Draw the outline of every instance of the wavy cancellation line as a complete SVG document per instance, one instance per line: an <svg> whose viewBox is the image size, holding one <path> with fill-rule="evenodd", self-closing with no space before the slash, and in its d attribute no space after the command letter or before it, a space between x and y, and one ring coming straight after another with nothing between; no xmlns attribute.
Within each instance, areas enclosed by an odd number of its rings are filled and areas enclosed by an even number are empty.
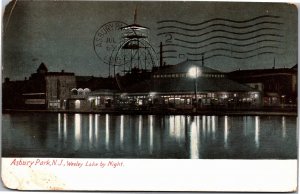
<svg viewBox="0 0 300 194"><path fill-rule="evenodd" d="M272 52L266 51L268 52L261 52L250 56L242 57L233 56L224 54L217 54L206 57L204 57L204 61L205 60L216 57L227 57L237 59L247 59L255 57L262 55L271 54L279 54L276 52ZM203 59L194 59L198 61L200 61ZM191 59L188 60L194 61L193 60L193 59Z"/></svg>
<svg viewBox="0 0 300 194"><path fill-rule="evenodd" d="M231 28L236 29L245 29L253 27L258 27L263 24L272 25L280 25L284 23L277 22L263 21L264 22L260 22L253 24L245 26L239 26L229 25L220 23L212 24L204 27L193 29L195 28L187 28L171 25L159 27L157 28L158 30L169 29L169 28L173 29L177 29L189 31L199 31L211 28L212 27L218 26Z"/></svg>
<svg viewBox="0 0 300 194"><path fill-rule="evenodd" d="M177 50L163 50L162 53L166 53L177 52Z"/></svg>
<svg viewBox="0 0 300 194"><path fill-rule="evenodd" d="M278 54L278 52L273 52L267 51L265 52L261 52L253 55L242 57L235 56L223 54L215 54L210 56L204 57L204 61L205 60L216 57L226 57L236 59L247 59L255 57L262 55L271 54ZM167 59L174 58L178 58L175 56L163 56L163 58ZM202 57L201 59L191 59L189 58L190 61L202 61Z"/></svg>
<svg viewBox="0 0 300 194"><path fill-rule="evenodd" d="M210 46L218 44L222 44L237 47L246 47L254 45L261 43L275 43L277 44L283 42L278 40L272 39L263 39L265 40L261 40L249 43L243 44L237 44L229 42L222 41L218 41L212 42L202 46L189 46L178 44L173 43L165 44L164 47L171 47L175 46L176 47L180 47L190 49L201 49Z"/></svg>
<svg viewBox="0 0 300 194"><path fill-rule="evenodd" d="M218 39L225 39L237 41L245 41L252 40L257 38L266 36L267 38L268 36L275 37L283 37L283 35L273 34L260 34L252 37L244 38L235 38L224 36L216 36L210 37L200 41L189 41L177 38L174 38L174 40L181 42L192 44L197 44L205 42L209 40Z"/></svg>
<svg viewBox="0 0 300 194"><path fill-rule="evenodd" d="M204 55L204 56L208 54L208 53L212 53L217 51L230 52L233 57L238 55L245 54L251 54L253 52L258 52L256 51L263 52L261 51L259 50L268 49L277 49L275 50L281 49L280 47L276 46L263 46L253 49L241 51L239 50L234 50L226 48L216 48L208 50L205 50L200 53L193 53L187 52L186 54L190 56L200 56ZM266 51L266 50L264 52L273 52L275 51L268 50ZM173 52L167 52L169 53L176 52L178 51L170 50ZM171 56L173 55L168 55Z"/></svg>
<svg viewBox="0 0 300 194"><path fill-rule="evenodd" d="M234 53L239 54L251 53L252 52L264 49L280 49L280 47L274 46L262 46L255 49L253 49L242 51L234 50L223 48L218 48L207 50L201 53L187 53L188 55L201 56L206 53L217 51L222 51Z"/></svg>
<svg viewBox="0 0 300 194"><path fill-rule="evenodd" d="M246 23L250 22L264 18L266 18L279 19L280 17L281 16L266 15L262 15L250 19L244 20L234 20L223 18L215 18L211 19L198 23L188 23L176 20L162 20L157 22L158 24L165 23L177 23L185 25L193 26L197 26L205 24L211 22L218 21L222 21L234 23L240 24L241 23Z"/></svg>
<svg viewBox="0 0 300 194"><path fill-rule="evenodd" d="M251 49L243 51L238 50L234 50L227 48L216 48L208 50L206 50L200 53L191 53L187 52L186 54L194 56L202 56L203 54L205 55L207 53L218 51L223 51L227 52L240 54L249 53L260 50L265 49L281 49L280 47L276 46L263 46L253 49ZM175 50L165 50L161 52L165 54L168 53L176 53L179 51Z"/></svg>
<svg viewBox="0 0 300 194"><path fill-rule="evenodd" d="M213 30L200 34L195 34L193 35L185 33L175 32L177 31L172 31L162 32L157 34L158 36L172 34L183 36L192 37L200 37L206 35L212 34L213 33L220 32L232 34L237 35L245 35L257 32L268 30L280 31L280 29L276 28L260 28L255 30L244 32L239 32L223 30Z"/></svg>

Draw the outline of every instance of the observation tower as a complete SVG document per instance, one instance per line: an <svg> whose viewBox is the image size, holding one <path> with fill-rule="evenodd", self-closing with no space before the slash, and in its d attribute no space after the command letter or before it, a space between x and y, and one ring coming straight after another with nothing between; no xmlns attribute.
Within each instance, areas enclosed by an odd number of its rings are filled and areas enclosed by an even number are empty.
<svg viewBox="0 0 300 194"><path fill-rule="evenodd" d="M116 48L111 57L110 64L114 72L114 77L116 74L123 75L133 73L149 72L155 66L157 66L157 58L156 53L154 49L151 45L149 39L149 28L137 24L137 9L135 9L134 18L134 23L123 27L121 27L121 39L120 43Z"/></svg>

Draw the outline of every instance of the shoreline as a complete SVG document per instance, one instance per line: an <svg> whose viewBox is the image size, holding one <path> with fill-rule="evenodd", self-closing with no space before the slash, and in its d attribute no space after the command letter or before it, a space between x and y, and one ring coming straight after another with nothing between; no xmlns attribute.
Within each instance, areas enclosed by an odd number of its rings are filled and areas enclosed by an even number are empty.
<svg viewBox="0 0 300 194"><path fill-rule="evenodd" d="M280 111L278 110L265 110L261 109L251 110L198 110L197 112L189 111L170 110L164 111L165 110L160 111L140 110L35 110L15 109L4 109L3 111L2 109L2 114L9 113L24 113L28 112L29 113L59 113L76 114L80 113L81 114L104 114L121 115L119 114L128 115L193 115L191 116L200 115L217 115L224 116L222 115L235 116L298 116L298 112L293 110Z"/></svg>

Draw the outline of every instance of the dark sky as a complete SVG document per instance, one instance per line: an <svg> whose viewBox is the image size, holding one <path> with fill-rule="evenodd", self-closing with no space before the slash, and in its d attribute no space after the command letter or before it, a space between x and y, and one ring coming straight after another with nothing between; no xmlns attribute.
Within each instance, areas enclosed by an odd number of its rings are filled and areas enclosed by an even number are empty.
<svg viewBox="0 0 300 194"><path fill-rule="evenodd" d="M35 71L41 62L45 63L50 71L59 71L64 70L70 72L74 72L78 75L108 76L108 65L102 62L95 53L93 43L95 34L99 28L109 21L120 21L129 24L133 23L134 11L137 6L137 23L149 28L150 41L156 51L159 52L159 41L171 45L163 48L170 52L165 54L171 57L164 60L168 63L175 64L189 58L200 60L204 52L205 65L225 72L240 69L265 68L272 68L275 59L276 67L293 67L297 62L297 10L295 6L287 4L249 3L183 2L99 2L93 1L89 2L67 1L18 1L13 10L8 24L8 16L13 3L6 7L4 18L3 49L3 77L9 77L13 80L23 79ZM110 54L100 49L98 55L102 58ZM119 32L110 32L113 36Z"/></svg>

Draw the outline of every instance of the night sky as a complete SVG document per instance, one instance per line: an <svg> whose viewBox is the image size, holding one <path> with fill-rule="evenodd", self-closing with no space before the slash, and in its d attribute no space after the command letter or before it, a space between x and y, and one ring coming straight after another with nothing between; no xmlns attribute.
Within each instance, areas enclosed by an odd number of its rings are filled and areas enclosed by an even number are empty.
<svg viewBox="0 0 300 194"><path fill-rule="evenodd" d="M203 55L205 65L218 70L227 72L239 69L272 68L275 60L275 67L291 67L297 64L297 10L295 6L288 4L247 3L169 2L108 2L32 1L18 1L15 6L8 22L9 10L13 7L13 3L7 6L4 16L3 51L3 77L9 77L13 80L21 80L35 72L41 62L45 63L50 71L62 71L73 72L78 75L108 76L108 66L102 59L110 54L100 49L97 57L94 48L94 36L101 26L112 21L119 21L128 24L133 24L134 11L137 6L137 23L150 29L149 34L149 40L156 52L159 52L159 43L168 44L164 49L165 61L170 64L175 64L187 59L201 60ZM119 31L111 32L112 36Z"/></svg>

